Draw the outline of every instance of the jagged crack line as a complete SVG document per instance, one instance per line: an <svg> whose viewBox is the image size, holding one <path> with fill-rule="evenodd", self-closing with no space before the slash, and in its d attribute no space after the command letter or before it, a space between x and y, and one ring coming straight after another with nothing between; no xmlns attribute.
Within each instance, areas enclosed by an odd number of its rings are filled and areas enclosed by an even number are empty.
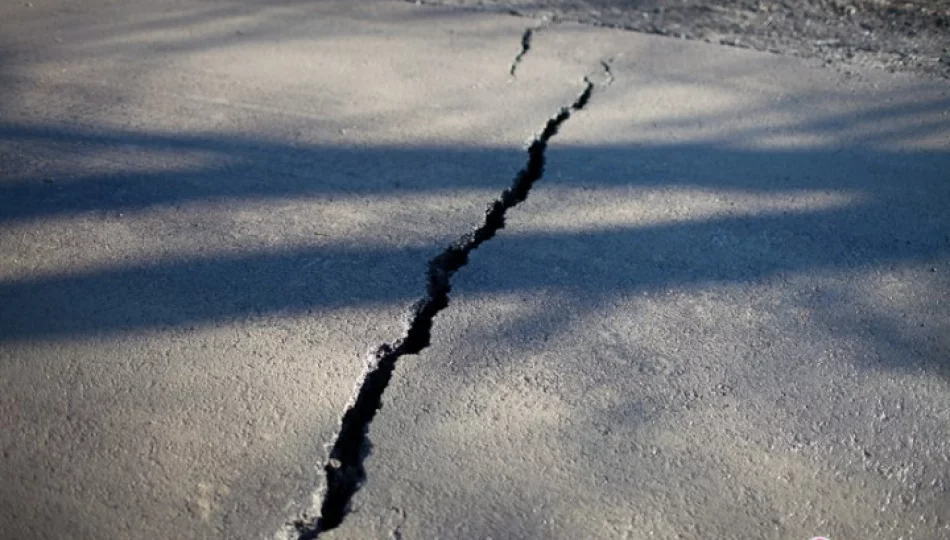
<svg viewBox="0 0 950 540"><path fill-rule="evenodd" d="M517 174L511 186L488 206L483 223L476 229L458 239L428 263L426 294L409 309L405 336L391 344L384 344L368 357L363 376L342 417L340 430L331 448L324 468L326 484L320 509L320 517L314 520L306 517L294 523L299 540L312 540L322 532L338 527L347 513L350 500L367 479L363 462L369 454L368 428L381 404L383 394L390 381L397 362L401 356L417 354L430 345L432 327L435 316L448 306L452 276L468 262L469 254L504 228L506 211L526 200L532 185L543 177L547 144L573 112L583 109L589 101L595 85L585 76L585 87L572 104L559 110L546 124L527 149L528 162Z"/></svg>
<svg viewBox="0 0 950 540"><path fill-rule="evenodd" d="M525 55L530 51L534 32L533 28L527 28L522 35L521 44L521 51L516 55L515 59L511 62L509 73L511 76L515 76L518 67Z"/></svg>
<svg viewBox="0 0 950 540"><path fill-rule="evenodd" d="M606 60L601 60L600 64L604 72L606 79L603 86L609 86L613 83L615 79L612 70L611 65L612 59L608 59Z"/></svg>

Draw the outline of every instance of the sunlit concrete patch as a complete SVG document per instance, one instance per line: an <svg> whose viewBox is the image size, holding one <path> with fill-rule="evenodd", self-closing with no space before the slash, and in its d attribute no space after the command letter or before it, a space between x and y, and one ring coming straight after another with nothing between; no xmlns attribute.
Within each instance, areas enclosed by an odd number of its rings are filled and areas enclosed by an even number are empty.
<svg viewBox="0 0 950 540"><path fill-rule="evenodd" d="M346 398L346 389L333 383L357 376L357 366L320 361L324 358L353 358L364 350L359 340L333 339L333 334L380 313L373 309L350 309L343 313L319 316L274 316L201 327L176 325L174 329L125 332L121 340L99 336L10 344L0 347L4 368L2 403L9 433L21 443L5 445L6 473L3 506L18 519L4 518L13 531L53 512L81 538L132 536L144 523L116 519L116 513L147 518L144 526L174 527L176 523L188 523L183 537L205 537L227 529L227 523L246 519L254 507L289 509L306 497L308 483L317 481L308 465L324 427L333 425L338 403Z"/></svg>
<svg viewBox="0 0 950 540"><path fill-rule="evenodd" d="M563 24L533 36L534 49L556 48L562 57L589 64L604 60L614 67L615 85L605 90L599 108L586 111L591 122L574 124L558 142L565 145L601 142L640 144L710 144L725 148L763 150L878 149L884 151L945 152L950 134L950 90L941 82L868 70L849 78L818 67L813 62L744 50L730 50L674 39L656 39L604 29L593 32L585 25Z"/></svg>
<svg viewBox="0 0 950 540"><path fill-rule="evenodd" d="M255 260L288 252L301 253L296 269L288 268L286 273L306 280L323 253L346 251L354 245L382 252L394 252L401 249L418 252L428 246L449 244L454 238L450 229L435 233L428 229L434 221L457 219L463 222L475 219L484 205L472 201L490 201L496 194L486 189L465 188L424 190L390 185L390 193L325 193L303 190L299 195L270 193L270 201L223 187L201 202L171 196L167 202L140 209L135 200L112 210L99 210L94 198L83 208L58 216L29 216L29 212L0 229L0 240L6 256L0 262L0 279L6 283L140 265L154 266L173 259L185 264L212 263L215 258ZM459 178L469 174L464 169L423 167L431 178ZM148 172L155 183L170 176L189 175L192 171ZM174 235L175 242L150 233L160 228ZM197 174L204 179L214 178L218 173L213 169ZM412 155L430 153L422 149L406 151ZM104 250L88 250L89 243L102 246ZM27 191L8 186L7 192ZM136 176L138 172L126 172L123 177ZM399 173L388 179L398 183ZM125 188L132 198L137 191ZM305 260L307 252L315 258Z"/></svg>
<svg viewBox="0 0 950 540"><path fill-rule="evenodd" d="M846 208L852 205L861 205L867 202L861 192L804 190L783 192L753 193L737 190L709 190L682 188L642 188L623 186L604 187L600 186L576 187L577 182L573 185L547 189L544 197L563 202L549 211L525 215L522 220L523 227L510 234L628 228L734 217L804 214L811 212Z"/></svg>
<svg viewBox="0 0 950 540"><path fill-rule="evenodd" d="M668 287L603 292L585 270L592 264L575 264L572 285L528 293L516 285L518 278L469 274L459 285L439 339L418 365L408 363L387 394L394 406L374 423L375 459L370 461L373 479L346 526L330 537L351 538L359 532L445 535L490 535L640 537L663 533L729 535L740 529L769 537L802 536L821 530L840 537L886 531L927 536L945 525L946 445L945 409L950 404L945 380L937 379L926 362L913 367L906 344L852 331L848 280L863 279L850 273L800 275L764 283L690 287L673 283ZM520 272L544 269L543 258L529 266L508 251L487 245L474 264L507 261ZM397 508L405 518L381 520L377 508ZM491 292L507 285L519 293Z"/></svg>
<svg viewBox="0 0 950 540"><path fill-rule="evenodd" d="M216 135L255 133L255 140L289 139L306 143L310 134L333 135L342 145L387 142L490 146L509 142L503 132L491 128L508 121L538 122L528 107L516 106L547 92L548 87L530 89L530 81L557 79L558 83L579 87L579 78L550 57L537 59L537 69L512 85L504 68L501 81L491 76L467 77L446 76L462 68L458 59L467 58L469 73L493 73L502 55L506 65L518 49L524 21L490 14L459 14L452 9L393 6L382 2L350 8L336 3L293 4L275 7L259 3L227 2L217 11L209 2L183 6L167 14L125 3L107 29L91 14L75 13L32 24L56 24L63 37L40 51L14 46L30 26L10 34L12 58L7 69L12 84L44 78L44 85L10 95L2 106L11 118L32 110L78 119L95 113L98 125L116 128L147 126L150 130L199 135L211 125ZM145 24L155 32L165 32L174 46L166 48L139 31L146 13L157 19ZM150 113L158 101L180 113L174 120ZM443 41L432 43L431 24L438 24ZM200 29L207 24L225 27L212 34ZM246 17L252 20L242 30L234 20ZM103 43L110 36L122 36L120 44ZM518 137L519 143L530 139L531 133ZM180 35L191 24L197 29ZM499 97L510 93L507 105ZM476 130L483 135L476 140L471 136ZM546 103L556 108L556 98ZM121 78L121 86L109 82Z"/></svg>

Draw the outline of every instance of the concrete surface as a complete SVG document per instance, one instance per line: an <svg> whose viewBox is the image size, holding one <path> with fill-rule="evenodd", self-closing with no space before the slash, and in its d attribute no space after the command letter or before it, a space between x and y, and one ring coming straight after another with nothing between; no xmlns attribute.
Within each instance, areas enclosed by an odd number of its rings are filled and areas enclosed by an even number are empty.
<svg viewBox="0 0 950 540"><path fill-rule="evenodd" d="M405 308L425 292L427 261L481 223L483 210L528 162L523 145L592 81L591 101L564 122L546 150L546 173L524 203L507 211L507 226L478 249L452 279L451 304L434 318L431 347L400 360L370 427L365 483L341 525L321 538L472 538L943 537L950 533L950 303L950 116L947 85L870 71L847 78L801 60L606 30L399 3L183 2L4 4L0 37L0 419L0 529L9 538L219 538L295 536L285 523L320 506L324 462L368 350L402 337ZM538 28L512 76L526 26Z"/></svg>
<svg viewBox="0 0 950 540"><path fill-rule="evenodd" d="M367 461L369 484L356 496L355 510L329 538L813 538L941 538L950 533L950 396L947 385L950 325L950 215L948 88L874 73L850 81L800 61L563 25L536 32L518 72L531 73L534 51L557 50L578 69L608 59L614 79L551 140L546 175L496 239L479 249L456 279L450 309L437 321L434 343L417 361L401 363L371 433L377 454Z"/></svg>
<svg viewBox="0 0 950 540"><path fill-rule="evenodd" d="M561 22L573 21L586 24L699 41L805 58L819 58L828 67L846 72L857 66L913 73L918 76L950 78L950 50L947 46L950 23L950 0L675 0L462 0L410 0L428 4L451 5L468 9L487 10Z"/></svg>
<svg viewBox="0 0 950 540"><path fill-rule="evenodd" d="M368 349L401 334L404 307L423 291L425 261L479 220L486 201L496 196L523 161L522 145L541 122L580 89L581 77L551 64L553 78L511 85L508 69L523 31L522 21L475 16L460 19L399 4L353 7L346 4L214 2L64 3L49 5L4 4L0 145L0 416L3 420L0 531L3 538L131 538L256 538L269 535L305 510L321 484L321 466Z"/></svg>

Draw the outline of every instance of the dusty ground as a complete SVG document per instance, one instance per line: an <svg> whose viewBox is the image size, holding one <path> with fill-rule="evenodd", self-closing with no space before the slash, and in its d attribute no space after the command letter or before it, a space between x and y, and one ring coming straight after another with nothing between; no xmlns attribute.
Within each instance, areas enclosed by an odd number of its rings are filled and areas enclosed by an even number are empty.
<svg viewBox="0 0 950 540"><path fill-rule="evenodd" d="M501 7L516 13L616 27L799 56L820 58L832 65L845 69L854 65L874 66L894 71L908 71L931 76L950 78L950 0L678 0L635 0L624 2L613 0L439 0L432 3L487 7Z"/></svg>

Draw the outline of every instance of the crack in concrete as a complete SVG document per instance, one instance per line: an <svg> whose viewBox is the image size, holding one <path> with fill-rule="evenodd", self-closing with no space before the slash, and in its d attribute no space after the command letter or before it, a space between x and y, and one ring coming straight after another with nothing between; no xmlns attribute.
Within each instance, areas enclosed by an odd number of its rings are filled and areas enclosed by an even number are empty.
<svg viewBox="0 0 950 540"><path fill-rule="evenodd" d="M509 73L511 76L515 76L518 67L524 57L530 51L533 35L536 29L532 28L526 28L522 36L521 43L521 50L515 57L510 66Z"/></svg>
<svg viewBox="0 0 950 540"><path fill-rule="evenodd" d="M348 512L351 499L367 480L363 461L369 456L371 446L367 431L382 403L382 397L400 357L417 354L430 345L432 327L435 316L448 306L452 276L468 263L469 254L505 227L505 212L526 200L531 187L543 176L547 144L574 112L581 110L588 104L595 86L589 77L584 77L584 89L570 105L563 107L547 121L542 130L529 145L527 163L517 174L511 186L488 206L483 223L473 231L462 236L428 263L426 295L411 306L407 314L406 335L390 344L384 344L368 356L364 372L342 417L340 430L331 448L324 469L326 481L318 518L311 518L306 515L292 523L299 540L312 540L322 533L340 525Z"/></svg>
<svg viewBox="0 0 950 540"><path fill-rule="evenodd" d="M610 59L600 61L600 64L604 72L605 76L604 86L609 86L613 83L615 79L612 71L611 64L614 58L608 58Z"/></svg>

